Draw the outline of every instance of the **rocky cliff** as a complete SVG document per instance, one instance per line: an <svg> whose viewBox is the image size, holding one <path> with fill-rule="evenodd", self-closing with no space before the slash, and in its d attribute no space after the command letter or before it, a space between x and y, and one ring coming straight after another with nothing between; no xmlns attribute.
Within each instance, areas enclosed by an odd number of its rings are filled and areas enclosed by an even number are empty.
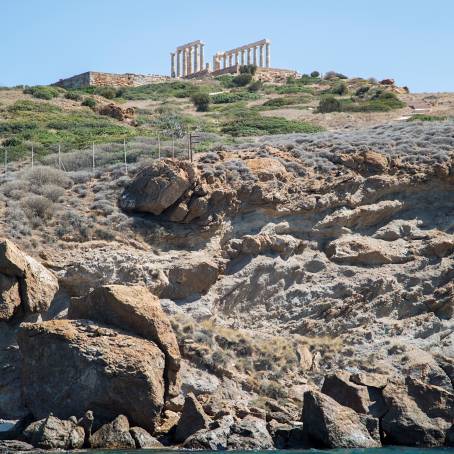
<svg viewBox="0 0 454 454"><path fill-rule="evenodd" d="M383 444L438 446L453 443L454 393L454 196L454 126L448 122L435 125L404 125L374 128L361 132L344 132L264 138L254 143L200 154L194 163L169 159L139 164L124 184L108 194L129 221L113 228L119 233L113 241L70 242L63 247L47 246L44 256L48 270L33 260L35 274L49 277L27 281L30 259L10 243L4 242L0 264L3 286L2 358L9 358L9 381L0 397L4 417L16 419L30 412L40 423L29 430L27 440L38 446L47 445L46 428L59 426L67 447L87 445L124 448L157 442L144 429L164 444L207 449L264 449L272 447L371 447ZM95 422L80 444L75 427L85 427L86 411L93 411ZM23 393L16 391L22 372ZM19 396L20 407L7 404ZM14 345L17 332L20 351ZM46 419L51 412L58 421Z"/></svg>

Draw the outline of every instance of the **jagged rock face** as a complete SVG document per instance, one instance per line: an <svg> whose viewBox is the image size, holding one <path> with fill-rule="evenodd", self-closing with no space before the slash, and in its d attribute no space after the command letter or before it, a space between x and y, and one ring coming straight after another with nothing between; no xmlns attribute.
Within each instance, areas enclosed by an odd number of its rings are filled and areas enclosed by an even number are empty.
<svg viewBox="0 0 454 454"><path fill-rule="evenodd" d="M130 420L143 427L152 431L164 404L164 385L165 357L157 345L150 341L108 327L84 320L56 320L39 323L24 323L17 338L22 356L22 384L25 404L36 418L42 418L52 413L59 418L67 418L73 415L81 416L88 410L92 410L97 417L103 419L112 419L120 413L127 415Z"/></svg>
<svg viewBox="0 0 454 454"><path fill-rule="evenodd" d="M158 161L153 165L142 170L135 179L125 190L120 200L121 207L127 210L145 212L158 215L175 203L194 183L195 179L195 172L191 164L183 161L166 160Z"/></svg>
<svg viewBox="0 0 454 454"><path fill-rule="evenodd" d="M307 391L304 396L303 414L302 418L304 430L309 438L326 448L347 448L360 447L367 448L378 447L379 445L371 436L355 411L339 404L333 399L316 391Z"/></svg>
<svg viewBox="0 0 454 454"><path fill-rule="evenodd" d="M88 319L111 325L138 335L155 343L165 355L166 363L165 373L166 393L169 397L178 396L180 389L180 353L176 338L167 315L163 312L158 298L150 293L146 288L139 286L110 285L97 288L84 298L72 300L68 312L68 317L74 319Z"/></svg>
<svg viewBox="0 0 454 454"><path fill-rule="evenodd" d="M200 430L209 428L210 419L201 406L194 394L190 393L186 397L181 416L175 431L175 440L180 443L185 441L191 435Z"/></svg>
<svg viewBox="0 0 454 454"><path fill-rule="evenodd" d="M49 307L53 299L59 288L57 278L43 266L34 259L20 251L14 243L7 239L0 240L0 320L9 320L21 306L25 313L37 313L46 311Z"/></svg>

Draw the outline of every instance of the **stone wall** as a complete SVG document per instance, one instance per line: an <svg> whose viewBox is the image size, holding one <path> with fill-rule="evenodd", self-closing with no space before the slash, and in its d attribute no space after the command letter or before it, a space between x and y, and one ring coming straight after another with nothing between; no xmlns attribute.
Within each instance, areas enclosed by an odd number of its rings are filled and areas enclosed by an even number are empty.
<svg viewBox="0 0 454 454"><path fill-rule="evenodd" d="M287 69L269 68L258 67L256 73L255 78L264 82L279 83L287 82L286 81L288 77L298 77L299 75L297 71Z"/></svg>
<svg viewBox="0 0 454 454"><path fill-rule="evenodd" d="M171 77L158 75L146 75L130 73L120 74L97 72L87 72L66 79L62 79L53 84L65 88L81 88L93 86L104 86L127 87L133 87L167 81Z"/></svg>

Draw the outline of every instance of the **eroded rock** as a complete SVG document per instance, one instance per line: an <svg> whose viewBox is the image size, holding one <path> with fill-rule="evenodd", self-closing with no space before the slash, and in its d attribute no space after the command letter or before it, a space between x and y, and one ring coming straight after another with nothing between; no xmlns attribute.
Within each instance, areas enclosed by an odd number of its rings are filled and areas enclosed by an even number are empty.
<svg viewBox="0 0 454 454"><path fill-rule="evenodd" d="M201 405L193 394L189 393L186 397L180 419L177 425L174 438L178 442L183 442L190 436L200 430L208 428L211 419L206 414Z"/></svg>
<svg viewBox="0 0 454 454"><path fill-rule="evenodd" d="M133 449L137 446L132 436L129 431L130 427L127 417L123 415L120 415L109 423L104 425L93 434L90 438L90 446L95 449L101 448L108 449Z"/></svg>

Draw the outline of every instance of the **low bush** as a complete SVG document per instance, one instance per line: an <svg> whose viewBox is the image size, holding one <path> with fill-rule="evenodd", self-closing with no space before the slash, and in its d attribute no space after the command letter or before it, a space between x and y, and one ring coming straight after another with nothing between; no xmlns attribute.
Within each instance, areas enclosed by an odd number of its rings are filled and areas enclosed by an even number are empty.
<svg viewBox="0 0 454 454"><path fill-rule="evenodd" d="M231 81L234 86L241 87L247 86L251 82L253 77L252 74L248 73L244 73L236 76Z"/></svg>
<svg viewBox="0 0 454 454"><path fill-rule="evenodd" d="M67 99L75 101L81 101L82 99L82 98L81 94L74 91L68 91L65 95L64 97Z"/></svg>
<svg viewBox="0 0 454 454"><path fill-rule="evenodd" d="M196 93L191 96L191 100L196 108L197 112L207 112L209 108L210 101L210 97L207 93L199 92L200 93Z"/></svg>
<svg viewBox="0 0 454 454"><path fill-rule="evenodd" d="M48 86L35 86L33 87L28 87L23 90L24 95L25 94L30 94L34 97L39 99L50 100L54 98L59 96L60 91L56 88Z"/></svg>
<svg viewBox="0 0 454 454"><path fill-rule="evenodd" d="M426 114L413 114L407 121L411 122L412 121L419 121L430 122L443 121L448 120L449 117L447 116L432 115Z"/></svg>
<svg viewBox="0 0 454 454"><path fill-rule="evenodd" d="M317 71L312 71L310 75L313 78L318 78L320 77L320 73Z"/></svg>
<svg viewBox="0 0 454 454"><path fill-rule="evenodd" d="M330 89L330 93L342 96L347 94L348 92L348 88L346 83L344 82L340 82Z"/></svg>
<svg viewBox="0 0 454 454"><path fill-rule="evenodd" d="M91 97L87 97L83 100L82 105L90 108L93 109L96 107L97 103L95 99Z"/></svg>
<svg viewBox="0 0 454 454"><path fill-rule="evenodd" d="M115 98L117 94L117 90L113 87L109 86L99 86L101 87L96 87L94 90L94 94L101 96L107 99L111 99Z"/></svg>
<svg viewBox="0 0 454 454"><path fill-rule="evenodd" d="M24 178L31 186L35 188L42 187L47 185L51 185L56 186L63 188L70 188L74 182L63 171L51 168L51 167L40 166L28 171L24 174Z"/></svg>
<svg viewBox="0 0 454 454"><path fill-rule="evenodd" d="M23 198L21 201L22 206L27 216L31 221L37 218L43 220L51 218L53 213L53 202L45 197L38 195L33 195Z"/></svg>
<svg viewBox="0 0 454 454"><path fill-rule="evenodd" d="M237 92L229 92L221 93L211 96L210 99L213 104L223 104L232 103L244 100L259 99L259 94L243 91L239 91Z"/></svg>
<svg viewBox="0 0 454 454"><path fill-rule="evenodd" d="M252 64L247 64L249 65L243 65L239 67L240 74L251 74L252 76L255 75L255 74L257 70L257 66Z"/></svg>
<svg viewBox="0 0 454 454"><path fill-rule="evenodd" d="M259 80L258 80L254 82L253 82L248 86L248 90L251 92L257 92L261 90L262 90L263 86L263 82Z"/></svg>
<svg viewBox="0 0 454 454"><path fill-rule="evenodd" d="M262 104L262 106L267 107L281 107L298 104L303 104L307 102L309 98L302 96L296 96L292 97L288 96L284 96L284 97L273 98L269 100Z"/></svg>
<svg viewBox="0 0 454 454"><path fill-rule="evenodd" d="M340 101L333 96L329 95L327 96L323 96L320 100L317 110L320 114L321 113L340 112L342 110L342 106Z"/></svg>

